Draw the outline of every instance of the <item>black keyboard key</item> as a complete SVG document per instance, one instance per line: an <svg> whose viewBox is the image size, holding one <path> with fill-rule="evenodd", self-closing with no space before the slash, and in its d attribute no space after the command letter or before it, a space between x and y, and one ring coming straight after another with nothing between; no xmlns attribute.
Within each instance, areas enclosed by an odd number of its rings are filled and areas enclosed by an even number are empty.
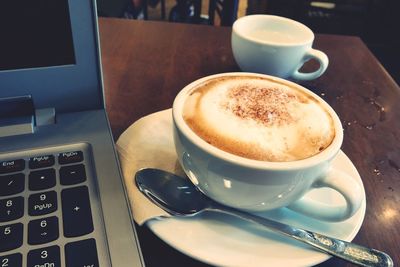
<svg viewBox="0 0 400 267"><path fill-rule="evenodd" d="M22 173L18 173L16 174L12 174L1 176L0 177L0 196L7 196L20 193L20 192L24 191L25 187L25 175Z"/></svg>
<svg viewBox="0 0 400 267"><path fill-rule="evenodd" d="M23 241L23 224L21 223L17 223L15 224L0 226L0 252L3 252L18 248L22 245Z"/></svg>
<svg viewBox="0 0 400 267"><path fill-rule="evenodd" d="M59 164L64 164L77 163L83 161L83 155L82 151L73 151L69 152L59 153L58 160Z"/></svg>
<svg viewBox="0 0 400 267"><path fill-rule="evenodd" d="M32 245L38 244L42 244L50 242L55 240L58 239L59 235L58 225L58 218L54 216L46 218L40 219L30 221L28 225L28 243Z"/></svg>
<svg viewBox="0 0 400 267"><path fill-rule="evenodd" d="M2 222L11 221L22 217L24 213L24 198L22 197L17 197L13 198L5 199L0 200L0 222Z"/></svg>
<svg viewBox="0 0 400 267"><path fill-rule="evenodd" d="M86 181L86 176L85 167L83 164L80 164L76 165L64 166L60 168L60 183L63 185L71 185L80 183Z"/></svg>
<svg viewBox="0 0 400 267"><path fill-rule="evenodd" d="M3 267L22 267L22 254L20 253L16 253L14 254L7 255L3 256L0 256L0 266Z"/></svg>
<svg viewBox="0 0 400 267"><path fill-rule="evenodd" d="M29 168L32 169L42 168L49 167L53 166L55 162L55 159L53 155L43 155L45 156L32 157L29 161Z"/></svg>
<svg viewBox="0 0 400 267"><path fill-rule="evenodd" d="M32 171L29 175L29 189L33 191L41 190L51 188L55 186L56 184L56 174L55 169L51 168L49 169L45 169L36 171Z"/></svg>
<svg viewBox="0 0 400 267"><path fill-rule="evenodd" d="M99 267L98 257L97 252L96 243L94 239L81 240L83 241L72 242L65 245L66 267L75 267L82 266Z"/></svg>
<svg viewBox="0 0 400 267"><path fill-rule="evenodd" d="M28 201L28 212L30 216L37 216L41 215L48 214L57 210L57 195L55 191L50 191L46 192L40 193L30 195Z"/></svg>
<svg viewBox="0 0 400 267"><path fill-rule="evenodd" d="M22 159L18 159L16 160L6 161L0 162L0 174L15 172L18 172L24 170L25 166L25 161Z"/></svg>
<svg viewBox="0 0 400 267"><path fill-rule="evenodd" d="M61 266L60 255L60 250L59 246L52 246L48 247L32 250L28 252L27 263L27 267L42 267L48 266L55 267L59 267Z"/></svg>
<svg viewBox="0 0 400 267"><path fill-rule="evenodd" d="M76 187L62 190L61 194L63 221L64 237L75 237L84 235L93 232L93 224L89 199L88 187L84 186L79 186L81 187Z"/></svg>

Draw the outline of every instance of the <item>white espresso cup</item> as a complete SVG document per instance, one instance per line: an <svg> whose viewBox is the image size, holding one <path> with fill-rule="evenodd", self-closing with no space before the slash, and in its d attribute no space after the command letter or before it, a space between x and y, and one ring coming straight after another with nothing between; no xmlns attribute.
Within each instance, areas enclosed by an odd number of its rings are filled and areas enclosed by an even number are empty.
<svg viewBox="0 0 400 267"><path fill-rule="evenodd" d="M323 74L327 68L329 61L326 54L318 50L313 49L314 34L308 27L296 21L287 18L271 15L249 15L238 19L234 23L232 28L231 43L234 57L241 70L247 72L253 72L266 74L284 78L293 78L299 80L311 80L317 78ZM319 68L313 72L305 73L299 71L303 64L312 59L318 60Z"/></svg>
<svg viewBox="0 0 400 267"><path fill-rule="evenodd" d="M343 139L343 131L341 123L335 111L320 97L302 86L286 80L261 74L239 72L218 74L206 77L193 82L182 89L176 97L173 104L173 120L174 142L178 159L185 172L194 184L209 197L222 204L247 211L264 211L286 207L311 217L328 221L340 221L351 217L359 208L363 199L363 190L354 179L340 170L332 168L332 161L340 150ZM345 206L335 206L318 202L304 196L311 190L322 187L332 188L342 195L346 202Z"/></svg>

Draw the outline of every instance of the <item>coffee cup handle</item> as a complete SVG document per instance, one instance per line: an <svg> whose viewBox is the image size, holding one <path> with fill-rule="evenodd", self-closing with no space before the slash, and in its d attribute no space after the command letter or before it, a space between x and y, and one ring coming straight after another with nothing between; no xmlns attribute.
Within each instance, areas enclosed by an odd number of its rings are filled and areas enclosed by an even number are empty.
<svg viewBox="0 0 400 267"><path fill-rule="evenodd" d="M294 79L303 80L310 80L315 79L321 76L326 70L328 66L329 62L329 60L326 54L319 50L313 49L311 47L311 49L307 51L302 60L301 63L296 71L291 75ZM299 70L303 65L306 62L311 59L315 59L318 61L319 65L319 69L313 72L308 73L300 72Z"/></svg>
<svg viewBox="0 0 400 267"><path fill-rule="evenodd" d="M360 207L364 198L363 190L359 184L354 179L344 172L334 169L330 169L327 174L316 181L312 186L312 188L319 188L326 187L334 189L343 196L346 202L346 205L334 206L316 201L312 200L306 196L288 206L288 208L304 215L325 221L337 222L345 220L353 216Z"/></svg>

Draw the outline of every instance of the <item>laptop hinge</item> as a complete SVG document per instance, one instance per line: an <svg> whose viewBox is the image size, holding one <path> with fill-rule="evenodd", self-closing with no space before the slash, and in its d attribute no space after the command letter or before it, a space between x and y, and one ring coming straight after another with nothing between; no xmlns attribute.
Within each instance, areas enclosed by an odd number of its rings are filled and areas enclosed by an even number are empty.
<svg viewBox="0 0 400 267"><path fill-rule="evenodd" d="M37 127L46 125L55 124L56 122L56 116L55 109L53 108L45 108L43 109L36 109L35 111L35 115L36 119L35 119Z"/></svg>
<svg viewBox="0 0 400 267"><path fill-rule="evenodd" d="M32 98L29 94L25 96L12 97L4 98L0 98L0 137L11 136L25 134L31 134L35 132L36 127L55 123L55 112L54 108L50 108L42 109L35 110Z"/></svg>

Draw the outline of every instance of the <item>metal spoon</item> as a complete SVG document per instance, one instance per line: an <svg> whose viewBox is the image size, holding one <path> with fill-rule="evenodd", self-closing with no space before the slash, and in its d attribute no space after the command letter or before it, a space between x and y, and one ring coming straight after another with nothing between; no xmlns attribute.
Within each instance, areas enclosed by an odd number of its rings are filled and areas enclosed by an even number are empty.
<svg viewBox="0 0 400 267"><path fill-rule="evenodd" d="M377 250L364 247L317 233L287 225L283 223L264 218L219 204L206 196L198 190L196 186L191 183L189 179L178 176L174 174L157 169L142 169L136 173L135 179L137 187L144 194L154 203L170 214L176 216L193 216L204 211L214 211L233 215L251 222L257 223L266 227L271 230L305 243L324 252L361 266L393 266L393 260L385 253Z"/></svg>

